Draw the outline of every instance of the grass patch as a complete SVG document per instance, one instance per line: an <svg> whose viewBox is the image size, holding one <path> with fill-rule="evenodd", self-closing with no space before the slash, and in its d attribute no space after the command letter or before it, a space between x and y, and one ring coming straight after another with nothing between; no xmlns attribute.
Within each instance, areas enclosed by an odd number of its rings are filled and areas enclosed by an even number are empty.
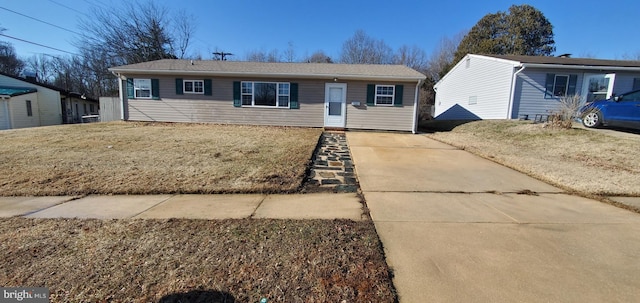
<svg viewBox="0 0 640 303"><path fill-rule="evenodd" d="M0 221L0 286L37 286L50 288L52 302L159 302L163 301L186 302L257 302L264 296L271 302L362 302L394 302L396 297L380 243L371 221L356 222L348 220L223 220L217 221L195 220L96 220L7 218Z"/></svg>
<svg viewBox="0 0 640 303"><path fill-rule="evenodd" d="M457 127L449 132L440 132L427 135L433 138L456 146L562 187L584 193L598 195L640 196L640 159L638 155L640 143L636 140L614 137L597 132L581 129L567 129L545 128L543 124L534 124L522 121L505 121L488 120L468 123Z"/></svg>
<svg viewBox="0 0 640 303"><path fill-rule="evenodd" d="M0 192L4 195L73 195L96 194L250 193L290 192L297 189L303 181L306 169L322 130L318 129L200 124L116 122L76 125L69 125L0 131Z"/></svg>

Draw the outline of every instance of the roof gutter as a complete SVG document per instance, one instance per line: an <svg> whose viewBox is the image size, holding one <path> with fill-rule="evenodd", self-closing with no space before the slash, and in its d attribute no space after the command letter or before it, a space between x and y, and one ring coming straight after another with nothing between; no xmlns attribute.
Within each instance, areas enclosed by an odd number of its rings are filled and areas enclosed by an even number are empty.
<svg viewBox="0 0 640 303"><path fill-rule="evenodd" d="M529 68L540 68L563 69L578 69L585 70L608 71L631 71L640 72L640 67L632 67L610 66L598 66L576 65L571 65L551 64L529 63L522 63L521 66Z"/></svg>
<svg viewBox="0 0 640 303"><path fill-rule="evenodd" d="M140 74L163 75L188 75L211 76L234 77L271 77L311 79L321 79L325 78L329 79L350 80L378 80L401 81L412 82L418 80L424 80L424 76L407 77L378 75L374 76L347 74L324 74L312 73L306 74L284 73L276 73L244 72L205 71L162 70L156 70L126 69L110 68L108 70L119 75L126 74Z"/></svg>
<svg viewBox="0 0 640 303"><path fill-rule="evenodd" d="M418 123L419 98L419 90L421 83L422 85L423 80L418 80L417 84L416 84L414 100L413 120L412 133L415 134L417 133Z"/></svg>
<svg viewBox="0 0 640 303"><path fill-rule="evenodd" d="M513 74L511 81L511 86L509 100L508 109L506 119L511 119L512 112L515 95L515 90L518 74L525 70L527 66L526 65L522 65L519 70L514 73Z"/></svg>

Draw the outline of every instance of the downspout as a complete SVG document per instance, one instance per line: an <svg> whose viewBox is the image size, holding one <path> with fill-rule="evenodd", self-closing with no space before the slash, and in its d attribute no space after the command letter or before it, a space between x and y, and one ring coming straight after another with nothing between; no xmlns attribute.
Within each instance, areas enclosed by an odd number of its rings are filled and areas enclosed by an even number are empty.
<svg viewBox="0 0 640 303"><path fill-rule="evenodd" d="M121 75L112 71L112 74L118 78L119 94L120 107L121 107L120 119L123 121L125 120L124 111L124 100L122 88L122 80L124 80Z"/></svg>
<svg viewBox="0 0 640 303"><path fill-rule="evenodd" d="M513 74L512 79L510 94L509 101L507 116L506 119L511 119L511 114L512 114L515 92L516 80L519 73L525 70L526 66L523 64L520 69Z"/></svg>
<svg viewBox="0 0 640 303"><path fill-rule="evenodd" d="M412 133L415 134L417 133L418 121L418 116L417 118L418 113L419 101L419 88L422 82L422 80L418 80L415 91L414 103L413 120L413 126Z"/></svg>

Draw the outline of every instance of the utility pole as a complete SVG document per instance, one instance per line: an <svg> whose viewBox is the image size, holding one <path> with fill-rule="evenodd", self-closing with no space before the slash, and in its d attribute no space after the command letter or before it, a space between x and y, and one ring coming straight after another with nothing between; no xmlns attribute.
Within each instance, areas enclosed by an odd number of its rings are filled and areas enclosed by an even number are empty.
<svg viewBox="0 0 640 303"><path fill-rule="evenodd" d="M218 51L220 52L213 52L214 56L215 56L214 59L220 61L224 61L228 60L226 58L227 56L231 56L234 54L222 51Z"/></svg>

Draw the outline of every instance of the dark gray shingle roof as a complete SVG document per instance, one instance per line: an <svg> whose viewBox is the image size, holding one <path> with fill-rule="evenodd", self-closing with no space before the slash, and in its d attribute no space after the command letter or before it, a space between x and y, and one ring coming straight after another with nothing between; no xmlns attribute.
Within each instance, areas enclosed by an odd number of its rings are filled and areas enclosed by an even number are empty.
<svg viewBox="0 0 640 303"><path fill-rule="evenodd" d="M250 75L255 76L284 76L296 78L326 78L361 79L384 79L407 80L419 80L427 78L422 74L404 65L376 65L354 64L306 63L273 63L228 61L163 59L159 60L110 68L109 70L122 74L132 73L155 74L199 74L203 75L232 76Z"/></svg>

